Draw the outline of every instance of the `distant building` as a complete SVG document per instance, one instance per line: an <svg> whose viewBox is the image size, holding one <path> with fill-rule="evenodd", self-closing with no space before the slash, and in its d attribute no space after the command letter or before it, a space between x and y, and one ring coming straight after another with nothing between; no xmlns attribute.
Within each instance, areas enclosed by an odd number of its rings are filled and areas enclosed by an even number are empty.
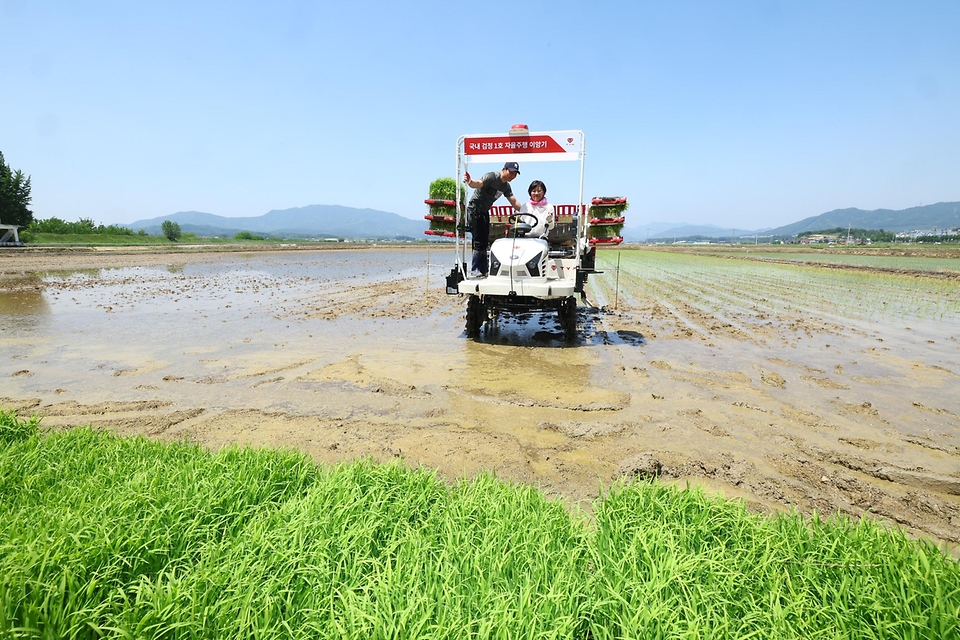
<svg viewBox="0 0 960 640"><path fill-rule="evenodd" d="M960 237L960 230L955 226L948 229L937 229L937 227L927 230L915 230L898 232L895 237L899 241L920 241L937 239L943 237L952 238L956 238Z"/></svg>
<svg viewBox="0 0 960 640"><path fill-rule="evenodd" d="M800 244L825 244L836 243L838 240L838 236L834 235L814 234L801 237L799 240Z"/></svg>

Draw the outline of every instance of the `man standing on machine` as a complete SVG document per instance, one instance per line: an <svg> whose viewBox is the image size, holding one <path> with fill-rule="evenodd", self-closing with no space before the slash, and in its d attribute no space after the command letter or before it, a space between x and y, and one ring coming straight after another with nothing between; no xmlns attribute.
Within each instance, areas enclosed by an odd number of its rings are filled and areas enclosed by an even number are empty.
<svg viewBox="0 0 960 640"><path fill-rule="evenodd" d="M480 180L472 180L468 171L464 175L464 182L475 190L467 206L467 214L470 225L473 253L470 277L486 277L489 271L488 254L490 223L489 215L491 206L503 194L518 212L522 206L513 193L510 184L520 173L518 162L506 162L500 173L492 172L485 173Z"/></svg>

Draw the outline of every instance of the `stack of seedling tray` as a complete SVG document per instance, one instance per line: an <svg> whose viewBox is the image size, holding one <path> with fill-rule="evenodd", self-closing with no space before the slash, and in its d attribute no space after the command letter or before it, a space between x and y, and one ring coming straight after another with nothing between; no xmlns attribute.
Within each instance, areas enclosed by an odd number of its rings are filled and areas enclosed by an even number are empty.
<svg viewBox="0 0 960 640"><path fill-rule="evenodd" d="M424 200L425 204L429 205L429 213L423 217L430 222L430 227L423 232L428 235L447 237L464 236L465 229L462 224L458 230L456 216L457 216L456 205L457 183L453 178L439 178L431 183L429 189L430 197ZM465 196L465 190L461 188L460 195L462 209Z"/></svg>
<svg viewBox="0 0 960 640"><path fill-rule="evenodd" d="M620 235L623 228L625 218L623 214L628 207L627 198L617 196L615 197L596 197L592 199L588 214L589 218L588 238L591 245L600 246L621 244L624 240Z"/></svg>

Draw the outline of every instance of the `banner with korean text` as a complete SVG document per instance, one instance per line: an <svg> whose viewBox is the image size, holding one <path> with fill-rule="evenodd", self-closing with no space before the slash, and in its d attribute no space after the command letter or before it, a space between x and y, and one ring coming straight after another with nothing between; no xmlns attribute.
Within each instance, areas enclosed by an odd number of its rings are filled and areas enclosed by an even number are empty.
<svg viewBox="0 0 960 640"><path fill-rule="evenodd" d="M463 140L463 153L467 163L497 163L511 160L524 162L539 161L579 161L582 152L583 138L581 131L567 131L535 132L515 134L482 134L465 136Z"/></svg>

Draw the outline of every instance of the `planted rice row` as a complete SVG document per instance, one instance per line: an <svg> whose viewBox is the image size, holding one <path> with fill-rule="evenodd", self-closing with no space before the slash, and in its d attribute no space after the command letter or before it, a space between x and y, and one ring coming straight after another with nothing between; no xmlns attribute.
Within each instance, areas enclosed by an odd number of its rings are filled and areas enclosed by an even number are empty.
<svg viewBox="0 0 960 640"><path fill-rule="evenodd" d="M710 301L705 298L718 298L716 306L728 309L755 309L773 313L819 310L847 317L875 320L880 318L950 320L960 316L960 290L954 278L918 277L914 274L825 268L799 264L775 264L746 259L643 250L601 251L596 262L599 269L612 272L619 267L620 295L637 299L678 299L694 306L702 306ZM612 278L596 280L595 287L611 287Z"/></svg>

